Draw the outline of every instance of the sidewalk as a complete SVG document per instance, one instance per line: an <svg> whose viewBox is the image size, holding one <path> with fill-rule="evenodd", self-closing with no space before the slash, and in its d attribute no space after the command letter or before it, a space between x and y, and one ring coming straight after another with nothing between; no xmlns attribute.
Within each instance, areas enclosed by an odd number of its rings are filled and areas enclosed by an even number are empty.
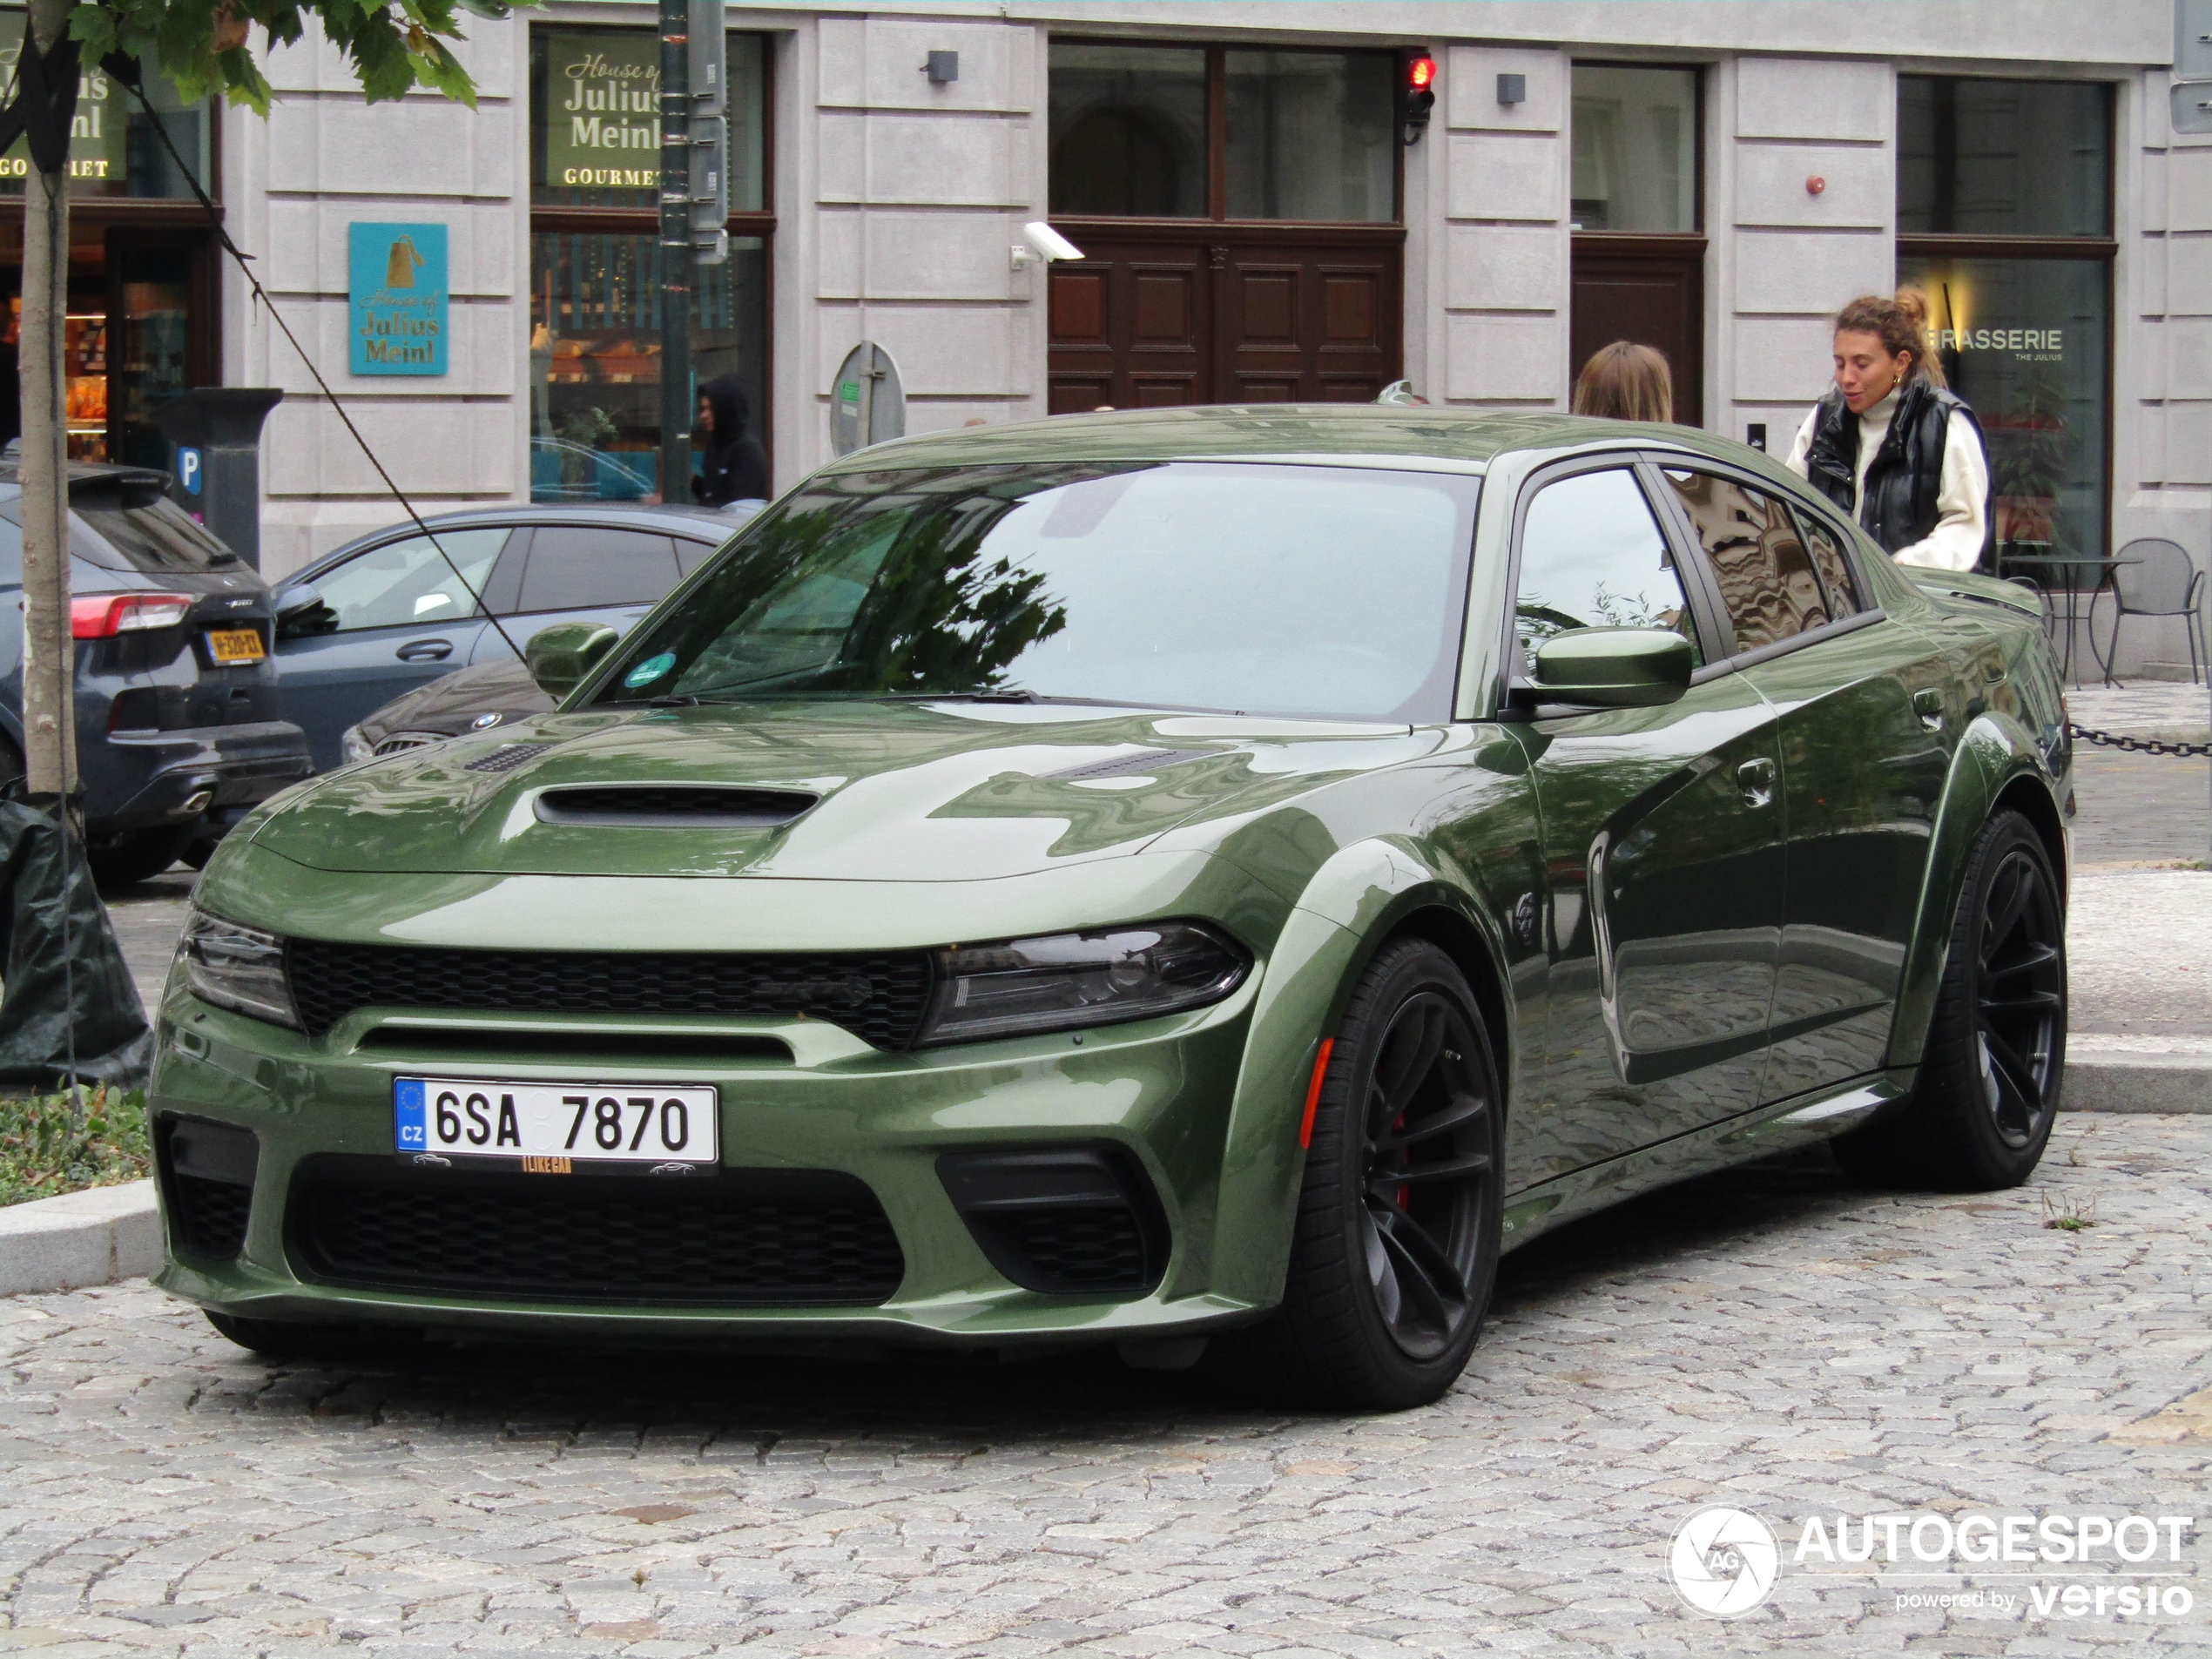
<svg viewBox="0 0 2212 1659"><path fill-rule="evenodd" d="M2156 738L2171 742L2203 742L2212 736L2212 705L2204 685L2140 679L2112 690L2097 685L2071 687L2065 692L2070 718L2077 725L2141 738Z"/></svg>

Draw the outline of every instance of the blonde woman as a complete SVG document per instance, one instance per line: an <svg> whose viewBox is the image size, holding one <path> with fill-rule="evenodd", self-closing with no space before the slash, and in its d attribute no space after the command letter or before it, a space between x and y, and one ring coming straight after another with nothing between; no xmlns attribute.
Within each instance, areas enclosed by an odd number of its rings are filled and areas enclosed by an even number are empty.
<svg viewBox="0 0 2212 1659"><path fill-rule="evenodd" d="M1909 287L1892 298L1872 294L1853 300L1838 313L1834 322L1834 386L1808 415L1786 462L1857 521L1901 563L1957 570L1973 570L1981 561L1986 534L1989 470L1985 437L1972 408L1948 389L1925 337L1926 300Z"/></svg>
<svg viewBox="0 0 2212 1659"><path fill-rule="evenodd" d="M1575 384L1571 408L1573 414L1630 421L1669 423L1673 421L1671 374L1665 358L1652 347L1624 341L1616 341L1595 352L1583 368Z"/></svg>

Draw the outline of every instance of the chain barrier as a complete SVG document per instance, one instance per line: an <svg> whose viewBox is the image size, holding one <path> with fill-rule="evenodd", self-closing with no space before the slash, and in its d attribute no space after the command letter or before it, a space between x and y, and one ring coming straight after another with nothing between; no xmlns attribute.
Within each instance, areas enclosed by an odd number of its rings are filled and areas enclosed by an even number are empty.
<svg viewBox="0 0 2212 1659"><path fill-rule="evenodd" d="M2069 724L2069 736L2077 740L2126 752L2184 758L2212 758L2212 744L2191 744L2112 733Z"/></svg>

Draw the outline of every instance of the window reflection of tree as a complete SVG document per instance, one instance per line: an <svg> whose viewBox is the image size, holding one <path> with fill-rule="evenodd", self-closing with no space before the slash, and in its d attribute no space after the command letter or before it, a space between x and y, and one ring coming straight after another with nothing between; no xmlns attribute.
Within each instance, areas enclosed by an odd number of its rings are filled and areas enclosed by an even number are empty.
<svg viewBox="0 0 2212 1659"><path fill-rule="evenodd" d="M1121 104L1103 105L1081 116L1052 146L1049 172L1049 199L1067 211L1123 215L1172 216L1183 212L1184 160L1173 134L1141 107Z"/></svg>
<svg viewBox="0 0 2212 1659"><path fill-rule="evenodd" d="M825 480L780 509L756 536L752 556L728 564L661 633L629 652L633 658L670 650L679 660L672 690L700 696L719 691L873 695L1004 690L1008 665L1067 625L1066 607L1044 590L1045 577L1005 556L988 557L983 544L1006 516L1042 489L1099 476L1098 469L1072 469L1049 477L1025 469L1018 482L993 476L990 468L950 475L868 474ZM636 694L645 697L667 687L658 680Z"/></svg>

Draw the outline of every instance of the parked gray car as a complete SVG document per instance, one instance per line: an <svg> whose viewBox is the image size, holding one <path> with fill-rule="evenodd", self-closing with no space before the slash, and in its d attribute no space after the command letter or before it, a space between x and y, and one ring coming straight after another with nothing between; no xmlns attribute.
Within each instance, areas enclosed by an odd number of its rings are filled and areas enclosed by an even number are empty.
<svg viewBox="0 0 2212 1659"><path fill-rule="evenodd" d="M493 617L518 647L540 629L561 622L590 619L625 629L748 520L756 509L548 502L443 514L425 521L438 545L409 522L359 538L293 575L278 596L287 623L279 630L276 653L286 714L306 730L318 770L343 763L345 732L386 703L471 664L515 660Z"/></svg>
<svg viewBox="0 0 2212 1659"><path fill-rule="evenodd" d="M311 772L307 745L299 727L284 717L269 644L278 614L267 585L229 549L165 496L165 473L81 464L69 469L75 723L90 862L97 878L110 885L142 880L187 856L200 863L220 833L259 801ZM21 493L13 462L0 462L0 786L24 777Z"/></svg>

